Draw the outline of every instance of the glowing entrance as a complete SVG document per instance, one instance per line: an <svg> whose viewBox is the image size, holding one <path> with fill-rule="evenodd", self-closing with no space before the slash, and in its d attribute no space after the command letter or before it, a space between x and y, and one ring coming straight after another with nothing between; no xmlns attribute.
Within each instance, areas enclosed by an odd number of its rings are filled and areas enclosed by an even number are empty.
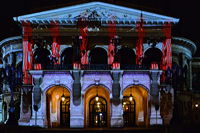
<svg viewBox="0 0 200 133"><path fill-rule="evenodd" d="M130 98L130 97L125 96L123 99L123 112L124 126L126 127L130 127L135 125L135 100Z"/></svg>
<svg viewBox="0 0 200 133"><path fill-rule="evenodd" d="M70 97L65 97L65 99L62 99L61 97L60 108L60 125L66 127L70 127Z"/></svg>
<svg viewBox="0 0 200 133"><path fill-rule="evenodd" d="M89 113L90 111L89 116L90 114L89 119L90 123L88 124L92 127L106 127L107 125L107 103L105 99L101 97L98 98L98 99L95 97L91 99L90 102Z"/></svg>
<svg viewBox="0 0 200 133"><path fill-rule="evenodd" d="M48 127L69 127L70 125L70 92L65 88L61 86L53 86L55 87L51 87L46 93L46 111L47 117Z"/></svg>
<svg viewBox="0 0 200 133"><path fill-rule="evenodd" d="M85 127L109 127L110 125L110 94L108 90L105 87L101 86L93 86L89 88L88 88L86 92L85 91L84 100L84 112L85 122L84 120Z"/></svg>
<svg viewBox="0 0 200 133"><path fill-rule="evenodd" d="M148 91L144 88L140 86L136 85L132 86L131 86L125 89L123 93L123 112L124 126L126 127L143 126L148 126Z"/></svg>

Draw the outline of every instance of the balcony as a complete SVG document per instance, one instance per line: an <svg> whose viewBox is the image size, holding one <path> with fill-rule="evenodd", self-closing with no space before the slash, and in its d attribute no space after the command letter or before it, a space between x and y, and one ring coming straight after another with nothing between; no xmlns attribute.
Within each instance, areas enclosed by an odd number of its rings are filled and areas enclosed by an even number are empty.
<svg viewBox="0 0 200 133"><path fill-rule="evenodd" d="M117 68L113 68L113 66L112 65L104 64L89 64L85 65L73 64L75 65L69 64L65 65L61 64L51 65L46 66L46 68L42 67L42 65L40 64L35 64L33 65L34 70L72 70L76 69L87 70L111 70L115 69L124 70L149 70L149 68L143 65L137 65L133 64L135 65L123 64L119 66L121 67Z"/></svg>

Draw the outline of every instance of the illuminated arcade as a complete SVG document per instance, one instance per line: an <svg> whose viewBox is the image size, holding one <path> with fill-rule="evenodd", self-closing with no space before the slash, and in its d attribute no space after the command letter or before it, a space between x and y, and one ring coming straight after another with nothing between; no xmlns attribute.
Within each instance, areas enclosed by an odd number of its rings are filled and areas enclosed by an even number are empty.
<svg viewBox="0 0 200 133"><path fill-rule="evenodd" d="M13 94L14 101L18 101L20 105L18 123L22 125L32 126L37 125L48 128L55 127L81 128L92 127L147 127L153 125L168 125L172 119L173 115L175 88L192 90L192 81L190 77L192 76L192 56L196 50L196 45L191 41L184 38L171 36L171 30L174 25L178 23L179 19L126 7L100 2L91 2L83 4L70 6L16 17L12 18L22 27L22 36L8 38L0 42L0 47L2 51L2 65L1 69L6 71L8 67L12 68L12 64L22 69L21 74L22 85ZM6 122L9 115L7 112L9 108L10 96L5 94L2 96L1 121ZM184 65L185 75L187 79L182 86L172 79L176 71L178 70L174 67ZM9 92L9 84L5 83L2 86L4 92ZM199 108L199 104L195 103L193 108ZM183 57L186 61L180 63Z"/></svg>

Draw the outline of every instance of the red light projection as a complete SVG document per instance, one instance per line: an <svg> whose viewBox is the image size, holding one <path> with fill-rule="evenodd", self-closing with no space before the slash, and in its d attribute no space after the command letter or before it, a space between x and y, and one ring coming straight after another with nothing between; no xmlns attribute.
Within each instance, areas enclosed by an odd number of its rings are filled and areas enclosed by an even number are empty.
<svg viewBox="0 0 200 133"><path fill-rule="evenodd" d="M162 50L162 55L163 53L162 58L161 69L165 71L168 69L171 69L172 67L172 58L171 43L171 23L167 23L163 25L163 33L165 37L165 40L163 41ZM165 81L166 78L164 72L161 77L161 80L162 82Z"/></svg>
<svg viewBox="0 0 200 133"><path fill-rule="evenodd" d="M24 84L31 84L32 82L32 77L28 74L28 70L31 70L32 69L32 65L33 57L32 48L33 40L28 39L31 38L32 34L32 28L30 23L23 23L23 34L24 32L23 41L23 74L24 72L23 80Z"/></svg>
<svg viewBox="0 0 200 133"><path fill-rule="evenodd" d="M141 65L142 64L143 52L143 45L144 31L143 18L141 13L141 15L140 22L136 24L136 27L138 35L138 39L136 43L136 64Z"/></svg>
<svg viewBox="0 0 200 133"><path fill-rule="evenodd" d="M115 22L110 22L108 26L108 32L109 38L108 53L108 64L112 65L111 64L113 63L115 54L115 50L114 52L115 47L112 41L112 40L116 35L116 26Z"/></svg>
<svg viewBox="0 0 200 133"><path fill-rule="evenodd" d="M88 53L87 49L88 41L88 36L87 38L88 34L88 27L86 26L83 27L82 25L80 28L80 32L82 39L82 43L80 47L81 54L80 52L81 56L81 64L88 64Z"/></svg>
<svg viewBox="0 0 200 133"><path fill-rule="evenodd" d="M162 60L162 65L161 69L166 71L169 66L170 70L172 66L172 58L171 43L171 24L169 23L165 24L164 23L163 30L163 31L165 38L164 42L163 40L162 51L162 55L163 53Z"/></svg>
<svg viewBox="0 0 200 133"><path fill-rule="evenodd" d="M50 33L53 39L52 48L52 57L54 60L54 64L60 64L60 52L59 37L59 25L57 23L51 22Z"/></svg>

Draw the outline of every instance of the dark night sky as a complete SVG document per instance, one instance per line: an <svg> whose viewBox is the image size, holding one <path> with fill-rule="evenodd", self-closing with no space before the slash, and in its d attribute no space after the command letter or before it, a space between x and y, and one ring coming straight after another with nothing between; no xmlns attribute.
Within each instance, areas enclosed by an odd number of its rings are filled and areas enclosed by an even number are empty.
<svg viewBox="0 0 200 133"><path fill-rule="evenodd" d="M178 24L174 27L173 31L173 35L176 36L180 36L185 37L193 41L198 45L199 45L200 41L199 33L200 29L200 8L197 0L143 0L103 0L101 1L115 2L122 1L126 3L129 2L135 5L141 9L149 9L146 11L150 11L174 17L180 18L180 20ZM72 2L79 1L77 0L5 0L3 3L1 0L0 17L0 40L4 39L4 38L16 35L20 35L21 33L19 26L14 22L12 18L15 16L18 16L31 13L35 10L42 10L53 7L53 8L65 6L65 4ZM196 56L200 56L200 52L196 52ZM91 0L78 0L81 1L93 1Z"/></svg>

